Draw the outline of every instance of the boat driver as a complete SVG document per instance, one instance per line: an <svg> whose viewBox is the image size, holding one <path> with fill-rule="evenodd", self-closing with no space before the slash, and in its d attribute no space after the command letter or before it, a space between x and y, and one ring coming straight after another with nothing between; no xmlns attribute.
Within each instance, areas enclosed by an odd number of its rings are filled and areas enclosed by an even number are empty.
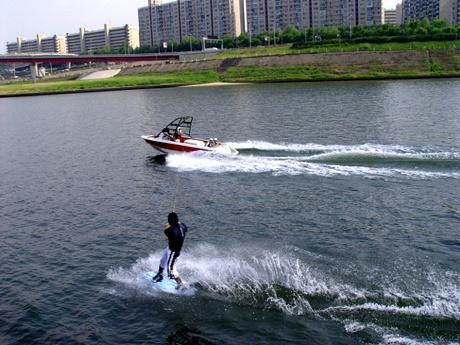
<svg viewBox="0 0 460 345"><path fill-rule="evenodd" d="M174 135L174 140L180 139L182 136L182 132L181 127L178 127L175 132Z"/></svg>
<svg viewBox="0 0 460 345"><path fill-rule="evenodd" d="M162 131L160 137L160 139L165 140L172 140L172 138L169 132L169 130L166 126Z"/></svg>

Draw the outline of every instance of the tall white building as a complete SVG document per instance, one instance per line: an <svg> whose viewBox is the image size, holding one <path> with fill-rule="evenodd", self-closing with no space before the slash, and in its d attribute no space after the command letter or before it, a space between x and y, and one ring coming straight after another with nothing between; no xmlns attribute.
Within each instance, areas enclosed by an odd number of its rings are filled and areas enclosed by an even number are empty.
<svg viewBox="0 0 460 345"><path fill-rule="evenodd" d="M132 26L126 25L121 27L111 27L109 32L108 47L115 49L121 48L124 43L133 48L138 48L140 44L139 41L139 28Z"/></svg>
<svg viewBox="0 0 460 345"><path fill-rule="evenodd" d="M66 36L56 36L48 37L42 34L37 35L37 38L33 40L27 40L23 37L18 37L15 43L7 43L7 53L38 53L42 52L47 53L73 53L77 54L85 52L91 52L106 47L117 50L122 47L124 43L128 44L130 47L135 48L139 47L139 28L133 26L127 25L119 27L115 27L111 24L105 24L104 29L91 31L86 28L80 28L79 32L67 34Z"/></svg>
<svg viewBox="0 0 460 345"><path fill-rule="evenodd" d="M120 27L115 27L111 24L105 24L103 29L90 31L86 28L80 28L78 33L67 34L67 49L69 53L77 53L86 52L90 53L105 47L117 50L125 43L133 48L139 47L139 28L137 27L127 25Z"/></svg>
<svg viewBox="0 0 460 345"><path fill-rule="evenodd" d="M23 37L18 37L15 43L7 43L7 53L33 53L37 52L58 53L66 53L66 39L62 36L58 36L48 37L42 34L38 34L36 40L27 40Z"/></svg>

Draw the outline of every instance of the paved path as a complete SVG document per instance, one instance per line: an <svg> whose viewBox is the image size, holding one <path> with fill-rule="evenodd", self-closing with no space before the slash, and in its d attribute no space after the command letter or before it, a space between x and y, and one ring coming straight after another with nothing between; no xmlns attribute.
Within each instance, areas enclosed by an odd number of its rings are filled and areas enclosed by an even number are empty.
<svg viewBox="0 0 460 345"><path fill-rule="evenodd" d="M78 80L82 80L99 79L109 78L114 76L118 74L119 73L121 69L115 69L111 70L106 70L98 71L87 74L85 74L79 77Z"/></svg>

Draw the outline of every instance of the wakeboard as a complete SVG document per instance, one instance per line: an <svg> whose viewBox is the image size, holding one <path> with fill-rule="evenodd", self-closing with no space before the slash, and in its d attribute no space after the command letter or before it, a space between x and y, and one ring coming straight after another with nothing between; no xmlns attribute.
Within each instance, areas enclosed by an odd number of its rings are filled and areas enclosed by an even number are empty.
<svg viewBox="0 0 460 345"><path fill-rule="evenodd" d="M163 292L173 294L187 296L191 296L195 293L195 289L191 287L184 285L181 289L177 289L178 283L174 280L164 276L162 281L158 282L153 282L152 279L157 273L149 271L142 274L143 279L144 279L152 286L156 289Z"/></svg>

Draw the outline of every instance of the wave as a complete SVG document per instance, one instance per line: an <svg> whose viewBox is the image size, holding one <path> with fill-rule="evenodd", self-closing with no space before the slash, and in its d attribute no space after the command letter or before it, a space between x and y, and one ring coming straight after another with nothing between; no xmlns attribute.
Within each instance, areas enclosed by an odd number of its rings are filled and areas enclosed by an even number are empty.
<svg viewBox="0 0 460 345"><path fill-rule="evenodd" d="M203 243L193 248L187 248L187 252L181 258L179 268L181 275L186 282L196 288L197 292L194 298L208 298L263 310L275 310L291 316L304 316L341 322L349 333L364 331L378 333L384 339L400 339L401 343L416 343L422 339L411 340L410 335L416 328L428 337L442 333L445 340L455 338L460 325L460 288L457 283L460 277L457 273L447 272L437 272L427 267L422 267L423 284L410 284L404 275L399 275L396 269L391 284L372 280L367 286L354 286L341 281L339 276L330 272L328 265L315 266L315 262L322 261L315 254L307 253L307 258L301 259L296 257L292 248L269 250L247 245L228 245L225 251L215 246ZM144 295L152 295L156 293L140 277L142 272L156 269L161 252L139 260L129 268L108 271L107 279L132 288ZM335 262L334 266L343 266L343 263ZM359 271L357 275L366 275L365 271ZM401 271L405 271L404 267L400 267ZM373 271L375 267L368 267Z"/></svg>
<svg viewBox="0 0 460 345"><path fill-rule="evenodd" d="M423 147L419 148L394 145L382 145L374 144L352 145L290 144L276 144L260 141L247 141L240 143L228 143L240 151L240 155L231 157L204 153L197 153L182 155L171 155L166 158L166 165L184 171L200 171L210 173L227 173L231 172L252 173L270 173L276 176L285 175L315 175L328 177L335 176L352 176L357 175L369 178L381 177L385 178L398 177L420 179L453 178L460 178L460 149L444 149Z"/></svg>

